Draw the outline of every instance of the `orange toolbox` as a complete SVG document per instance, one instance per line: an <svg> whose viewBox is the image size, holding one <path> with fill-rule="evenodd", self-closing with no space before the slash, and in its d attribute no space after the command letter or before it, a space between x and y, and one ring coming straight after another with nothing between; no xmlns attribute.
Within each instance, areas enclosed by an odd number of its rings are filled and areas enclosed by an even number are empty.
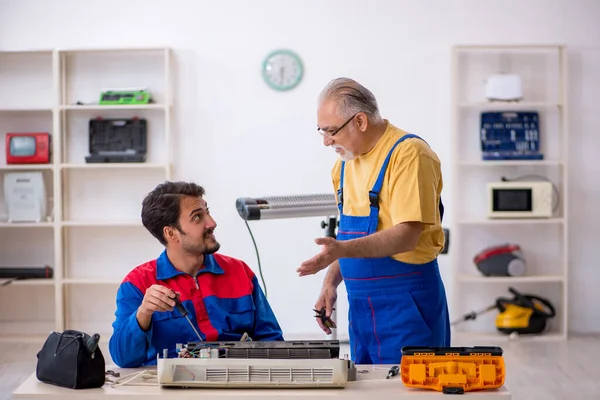
<svg viewBox="0 0 600 400"><path fill-rule="evenodd" d="M502 348L498 347L477 346L473 347L428 347L406 346L402 348L401 371L402 382L408 387L434 390L449 394L462 394L469 391L501 388L505 380L505 367Z"/></svg>

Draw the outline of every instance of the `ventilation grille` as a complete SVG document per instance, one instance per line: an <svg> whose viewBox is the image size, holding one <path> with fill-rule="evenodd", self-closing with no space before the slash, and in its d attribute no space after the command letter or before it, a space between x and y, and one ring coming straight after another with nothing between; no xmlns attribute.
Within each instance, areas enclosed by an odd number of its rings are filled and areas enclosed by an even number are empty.
<svg viewBox="0 0 600 400"><path fill-rule="evenodd" d="M328 206L337 207L337 200L334 194L326 193L328 194L312 194L280 196L265 196L264 199L268 204L270 209L288 208L292 207L296 208L301 207L317 207Z"/></svg>
<svg viewBox="0 0 600 400"><path fill-rule="evenodd" d="M174 382L188 381L219 383L246 383L250 382L261 383L333 383L334 372L332 368L258 368L254 367L236 368L204 368L196 366L177 366L174 376Z"/></svg>
<svg viewBox="0 0 600 400"><path fill-rule="evenodd" d="M294 349L278 348L250 348L246 349L240 348L234 348L232 349L228 349L225 356L226 358L245 359L331 359L332 355L330 349L304 349L298 348Z"/></svg>

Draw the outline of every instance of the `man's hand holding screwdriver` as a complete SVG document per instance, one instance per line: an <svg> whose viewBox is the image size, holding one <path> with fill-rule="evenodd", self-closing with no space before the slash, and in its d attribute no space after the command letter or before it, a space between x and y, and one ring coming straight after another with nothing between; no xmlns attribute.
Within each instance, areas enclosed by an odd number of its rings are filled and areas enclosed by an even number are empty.
<svg viewBox="0 0 600 400"><path fill-rule="evenodd" d="M175 306L175 299L177 294L171 289L160 285L152 285L147 289L142 302L137 311L136 318L141 329L147 331L150 327L152 316L155 311L164 312L173 310Z"/></svg>

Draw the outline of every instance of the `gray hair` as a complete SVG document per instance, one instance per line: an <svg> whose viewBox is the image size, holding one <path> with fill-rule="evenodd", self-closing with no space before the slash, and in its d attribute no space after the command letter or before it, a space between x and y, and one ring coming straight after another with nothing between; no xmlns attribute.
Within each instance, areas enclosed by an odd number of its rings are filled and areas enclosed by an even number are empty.
<svg viewBox="0 0 600 400"><path fill-rule="evenodd" d="M337 103L338 111L342 117L349 118L359 112L364 112L372 122L380 122L381 118L377 102L375 97L372 92L354 80L347 78L336 78L329 82L319 95L318 100L318 107L326 100L332 99Z"/></svg>

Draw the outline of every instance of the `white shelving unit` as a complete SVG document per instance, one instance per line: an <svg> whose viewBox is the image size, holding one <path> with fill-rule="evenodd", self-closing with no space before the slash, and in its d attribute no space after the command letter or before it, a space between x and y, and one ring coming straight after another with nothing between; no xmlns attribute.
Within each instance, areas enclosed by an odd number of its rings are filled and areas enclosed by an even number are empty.
<svg viewBox="0 0 600 400"><path fill-rule="evenodd" d="M566 339L568 330L568 271L569 267L567 202L568 184L567 66L566 49L562 46L459 45L453 48L453 157L453 209L452 232L453 298L451 304L451 320L457 320L467 313L480 310L495 303L498 297L513 298L508 291L509 285L522 292L548 298L556 308L557 315L550 320L548 330L542 334L527 338L531 340L545 340ZM486 111L512 111L538 111L540 119L540 143L544 160L483 161L481 156L480 127L480 113ZM500 181L502 177L513 179L526 175L541 175L551 180L559 189L559 207L551 219L488 219L486 183ZM473 261L474 256L483 248L513 242L521 246L526 263L526 275L511 277L487 277L480 273ZM463 322L453 329L453 338L465 342L492 345L510 339L505 335L497 332L495 325L496 311L491 311L472 321ZM485 98L485 78L497 73L515 73L521 76L523 84L523 100L516 102L488 102Z"/></svg>
<svg viewBox="0 0 600 400"><path fill-rule="evenodd" d="M158 255L163 248L142 226L140 216L142 197L157 184L171 177L171 131L172 109L171 50L167 48L123 48L119 49L59 49L0 52L0 266L21 267L50 265L55 273L53 279L22 280L0 288L0 303L11 307L0 307L0 340L32 338L45 338L51 330L77 329L92 333L99 332L106 341L112 330L116 291L125 274L135 266ZM148 138L146 163L119 163L87 164L84 157L89 154L88 125L91 118L146 118L148 125ZM49 204L48 221L37 223L7 223L3 187L5 173L16 171L41 171L44 175ZM50 132L52 137L52 160L50 164L34 165L6 165L5 136L6 132ZM105 106L97 104L103 88L146 87L152 93L154 103L146 105Z"/></svg>

